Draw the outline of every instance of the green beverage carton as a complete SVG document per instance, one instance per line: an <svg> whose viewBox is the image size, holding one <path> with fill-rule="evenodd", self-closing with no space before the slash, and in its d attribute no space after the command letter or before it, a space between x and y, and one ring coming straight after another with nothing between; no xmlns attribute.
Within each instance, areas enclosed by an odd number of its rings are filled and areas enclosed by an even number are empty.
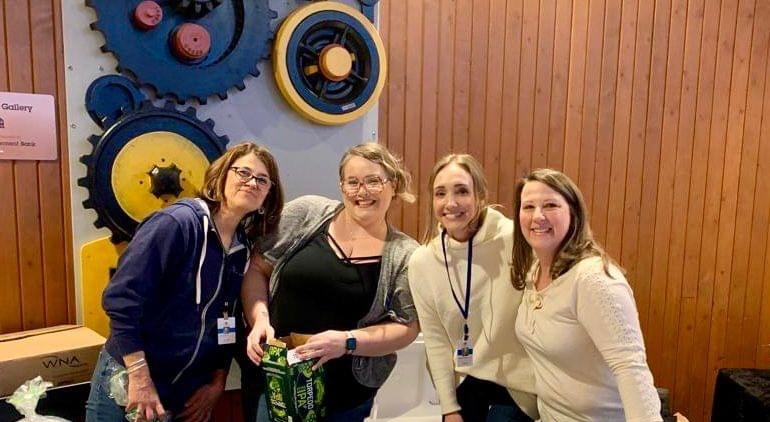
<svg viewBox="0 0 770 422"><path fill-rule="evenodd" d="M304 343L310 336L297 334L269 341L263 348L265 352L261 365L266 379L266 398L269 417L272 422L313 422L322 421L326 415L324 403L325 390L324 383L324 367L311 370L317 359L300 360L293 351L294 348Z"/></svg>

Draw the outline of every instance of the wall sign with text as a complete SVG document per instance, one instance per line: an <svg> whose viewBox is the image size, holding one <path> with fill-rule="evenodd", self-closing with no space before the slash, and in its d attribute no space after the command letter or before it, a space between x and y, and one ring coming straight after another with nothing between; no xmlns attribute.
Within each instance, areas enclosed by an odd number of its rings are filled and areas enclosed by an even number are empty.
<svg viewBox="0 0 770 422"><path fill-rule="evenodd" d="M36 94L0 92L0 160L57 160L56 116L53 96L45 94Z"/></svg>

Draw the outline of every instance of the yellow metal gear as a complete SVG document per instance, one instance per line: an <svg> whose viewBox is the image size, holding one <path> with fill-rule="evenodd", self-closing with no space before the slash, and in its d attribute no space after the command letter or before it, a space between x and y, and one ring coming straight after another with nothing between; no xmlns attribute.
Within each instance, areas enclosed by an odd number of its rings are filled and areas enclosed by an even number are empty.
<svg viewBox="0 0 770 422"><path fill-rule="evenodd" d="M205 171L209 165L209 161L201 150L190 140L174 132L156 131L142 134L128 142L116 156L112 170L111 182L115 197L123 211L136 221L141 221L151 213L174 202L179 198L195 196L202 186ZM164 194L157 196L153 193L151 172L155 168L174 168L179 170L179 185L182 190L178 195Z"/></svg>
<svg viewBox="0 0 770 422"><path fill-rule="evenodd" d="M110 278L110 270L117 266L119 256L125 249L128 243L113 244L109 236L85 243L81 248L81 265L83 317L84 325L106 337L109 335L109 320L101 304L102 293Z"/></svg>
<svg viewBox="0 0 770 422"><path fill-rule="evenodd" d="M276 34L273 51L273 62L274 74L278 88L291 107L305 118L316 123L327 125L341 125L357 119L367 113L377 102L384 86L387 73L387 60L384 45L374 25L359 11L347 5L331 1L315 1L292 12L284 21ZM305 87L292 80L292 73L302 72L306 75L318 75L326 82L337 83L346 78L357 62L361 62L362 58L334 41L329 41L328 48L317 52L317 63L305 65L297 70L291 51L297 51L296 42L291 40L299 25L307 25L308 18L323 12L336 12L336 15L355 24L356 28L361 29L357 35L363 40L361 45L374 50L367 52L376 59L371 63L361 64L362 68L370 70L371 65L378 70L370 75L353 75L352 80L372 86L365 88L363 98L359 97L348 103L339 105L340 112L329 112L318 106L313 87ZM309 46L303 45L302 49L307 52ZM374 80L369 79L373 74Z"/></svg>

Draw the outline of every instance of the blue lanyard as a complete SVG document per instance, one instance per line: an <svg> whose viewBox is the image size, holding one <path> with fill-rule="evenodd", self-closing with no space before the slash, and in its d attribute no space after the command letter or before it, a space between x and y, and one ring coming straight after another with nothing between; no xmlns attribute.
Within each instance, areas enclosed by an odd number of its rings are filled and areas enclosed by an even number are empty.
<svg viewBox="0 0 770 422"><path fill-rule="evenodd" d="M460 311L464 319L463 334L463 340L467 341L469 337L468 317L469 313L472 267L472 245L475 234L471 236L468 242L467 273L464 305L466 306L463 307L453 287L449 270L447 256L445 238L447 234L446 228L441 232L441 241L447 278L454 300Z"/></svg>

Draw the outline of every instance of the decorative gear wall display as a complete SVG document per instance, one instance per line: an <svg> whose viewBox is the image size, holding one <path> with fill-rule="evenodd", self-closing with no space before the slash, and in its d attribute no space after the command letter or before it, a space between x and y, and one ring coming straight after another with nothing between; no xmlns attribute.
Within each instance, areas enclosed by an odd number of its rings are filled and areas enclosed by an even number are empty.
<svg viewBox="0 0 770 422"><path fill-rule="evenodd" d="M94 209L97 213L96 227L106 227L111 230L113 243L130 240L138 224L148 215L181 197L193 196L201 187L205 171L209 164L223 153L228 142L227 136L219 136L213 131L214 121L198 121L195 109L191 107L179 112L171 101L160 107L154 107L150 101L144 101L136 111L130 111L115 121L101 136L93 135L88 140L93 146L92 154L81 156L80 161L88 167L86 176L78 180L78 184L88 189L90 197L82 203L84 207Z"/></svg>
<svg viewBox="0 0 770 422"><path fill-rule="evenodd" d="M358 0L361 5L361 11L367 18L370 22L374 23L374 17L375 7L379 0Z"/></svg>
<svg viewBox="0 0 770 422"><path fill-rule="evenodd" d="M137 110L141 104L146 98L140 91L138 87L129 79L119 75L105 75L94 80L90 85L86 92L85 101L86 109L89 115L96 124L103 128L109 127L122 115L130 111Z"/></svg>
<svg viewBox="0 0 770 422"><path fill-rule="evenodd" d="M291 107L304 117L319 124L332 125L345 124L362 116L376 103L385 83L387 68L385 48L376 29L368 19L355 9L343 4L331 1L318 1L296 9L283 22L276 36L272 59L276 81L280 91Z"/></svg>
<svg viewBox="0 0 770 422"><path fill-rule="evenodd" d="M269 8L269 0L173 0L169 1L137 0L86 0L86 5L96 10L97 20L90 27L102 33L106 42L101 48L103 52L112 52L118 61L118 72L132 74L141 84L151 86L159 97L170 96L181 102L194 98L204 105L208 96L215 94L225 100L229 88L245 89L244 79L249 75L258 76L257 63L269 56L269 45L271 38L270 21L278 15Z"/></svg>
<svg viewBox="0 0 770 422"><path fill-rule="evenodd" d="M223 0L172 0L175 9L190 17L200 17L212 11L217 6L223 2Z"/></svg>

